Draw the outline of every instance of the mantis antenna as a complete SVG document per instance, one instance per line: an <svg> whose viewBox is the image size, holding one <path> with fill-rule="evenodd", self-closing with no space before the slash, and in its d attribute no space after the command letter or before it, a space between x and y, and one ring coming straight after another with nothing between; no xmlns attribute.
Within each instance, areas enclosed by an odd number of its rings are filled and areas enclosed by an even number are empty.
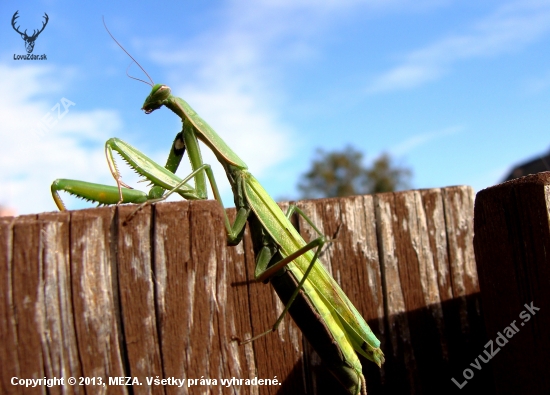
<svg viewBox="0 0 550 395"><path fill-rule="evenodd" d="M148 85L153 86L154 84L153 80L151 78L145 70L133 57L116 39L112 34L107 27L105 22L104 17L102 17L104 26L106 30L110 36L121 49L132 59L133 63L136 63L138 66L150 80L150 83L141 79L132 76L128 74L128 69L126 71L127 76L135 80L140 81L147 84ZM127 67L129 68L130 67L132 63Z"/></svg>

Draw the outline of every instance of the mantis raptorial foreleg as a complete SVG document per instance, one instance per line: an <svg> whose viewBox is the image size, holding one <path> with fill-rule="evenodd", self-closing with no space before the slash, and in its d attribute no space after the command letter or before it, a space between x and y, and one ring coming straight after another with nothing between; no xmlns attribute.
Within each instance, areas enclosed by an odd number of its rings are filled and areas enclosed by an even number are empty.
<svg viewBox="0 0 550 395"><path fill-rule="evenodd" d="M105 205L125 203L143 203L149 201L153 201L163 195L165 189L172 189L173 177L182 159L186 149L192 168L196 169L202 166L202 158L199 145L194 133L185 133L185 123L184 128L176 137L172 145L165 167L159 165L144 154L129 144L117 138L110 138L105 145L105 151L110 171L117 184L116 190L118 193L115 198L113 187L104 185L64 179L55 180L51 187L52 195L57 206L62 211L66 209L59 195L58 191L64 191L83 199L97 202L101 205ZM174 191L186 199L193 200L201 200L207 198L206 180L203 171L192 171L193 177L189 177ZM153 184L149 194L133 189L123 182L116 164L113 152L117 152L128 165L147 180ZM193 187L186 182L193 178L196 186Z"/></svg>

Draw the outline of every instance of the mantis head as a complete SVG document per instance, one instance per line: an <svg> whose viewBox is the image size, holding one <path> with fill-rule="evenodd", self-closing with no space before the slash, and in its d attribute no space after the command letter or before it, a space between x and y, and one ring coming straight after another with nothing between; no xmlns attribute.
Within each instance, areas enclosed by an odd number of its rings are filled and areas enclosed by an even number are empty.
<svg viewBox="0 0 550 395"><path fill-rule="evenodd" d="M171 96L171 90L168 86L161 84L155 84L152 89L151 93L149 95L146 99L143 105L142 110L144 110L147 115L164 105L167 98Z"/></svg>

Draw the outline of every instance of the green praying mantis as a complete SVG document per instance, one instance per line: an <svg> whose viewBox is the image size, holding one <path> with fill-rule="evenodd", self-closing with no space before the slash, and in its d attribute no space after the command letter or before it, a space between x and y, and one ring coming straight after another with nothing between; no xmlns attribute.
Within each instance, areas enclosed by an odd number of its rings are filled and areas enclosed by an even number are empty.
<svg viewBox="0 0 550 395"><path fill-rule="evenodd" d="M66 210L58 191L64 191L82 198L104 204L135 203L146 204L162 200L174 193L191 200L207 199L207 177L215 198L223 208L223 203L210 165L202 162L199 140L211 150L224 168L233 193L237 214L232 225L224 209L224 221L229 245L237 245L242 239L246 223L249 223L256 259L255 279L259 281L269 280L286 306L271 329L239 343L248 343L276 330L287 312L291 315L324 363L350 394L366 394L366 385L357 352L380 366L384 361L380 343L355 307L318 259L321 249L329 241L299 208L291 206L285 215L249 170L246 165L226 143L183 99L173 96L169 87L161 84L152 85L152 89L142 108L147 115L165 105L182 119L183 129L175 138L166 166L162 167L132 146L116 138L109 139L106 144L107 161L118 186L110 186L60 178L53 182L51 189L53 198L60 210ZM117 152L129 166L154 185L149 194L132 189L123 182L115 162L113 152ZM320 236L307 244L289 220L294 213L301 215ZM186 149L193 171L183 179L174 174ZM194 187L189 184L190 179L195 181Z"/></svg>

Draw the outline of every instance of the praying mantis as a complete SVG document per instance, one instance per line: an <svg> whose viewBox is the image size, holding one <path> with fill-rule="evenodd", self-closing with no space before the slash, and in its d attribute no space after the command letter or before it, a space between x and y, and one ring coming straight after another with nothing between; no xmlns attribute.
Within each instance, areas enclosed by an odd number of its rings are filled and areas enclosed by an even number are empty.
<svg viewBox="0 0 550 395"><path fill-rule="evenodd" d="M104 204L135 203L146 204L162 200L176 192L186 199L206 199L206 177L209 182L215 198L223 208L223 203L210 165L202 162L199 140L211 150L224 168L233 192L237 215L232 225L224 209L224 221L229 245L237 245L243 237L246 223L249 223L256 259L255 279L259 281L269 280L286 306L271 329L243 341L235 338L241 344L248 343L276 330L288 311L332 373L351 395L366 394L366 385L357 352L380 366L385 361L380 343L358 311L318 259L320 252L325 244L332 241L323 236L310 219L296 206L291 206L285 214L250 172L247 166L227 144L183 99L172 96L170 87L160 84L153 85L151 80L152 89L142 108L147 115L165 105L182 119L183 129L176 137L166 165L162 167L132 146L116 138L109 139L106 144L106 154L109 167L117 183L116 187L73 180L59 179L53 182L51 189L53 198L60 210L66 210L58 191L64 191L82 198ZM154 185L149 194L132 189L123 182L114 159L113 151L121 155L128 165ZM315 230L320 236L307 244L291 223L289 218L295 213L301 215ZM174 174L187 148L192 171L184 180ZM196 182L194 187L187 183L192 179ZM169 191L163 197L164 189Z"/></svg>

